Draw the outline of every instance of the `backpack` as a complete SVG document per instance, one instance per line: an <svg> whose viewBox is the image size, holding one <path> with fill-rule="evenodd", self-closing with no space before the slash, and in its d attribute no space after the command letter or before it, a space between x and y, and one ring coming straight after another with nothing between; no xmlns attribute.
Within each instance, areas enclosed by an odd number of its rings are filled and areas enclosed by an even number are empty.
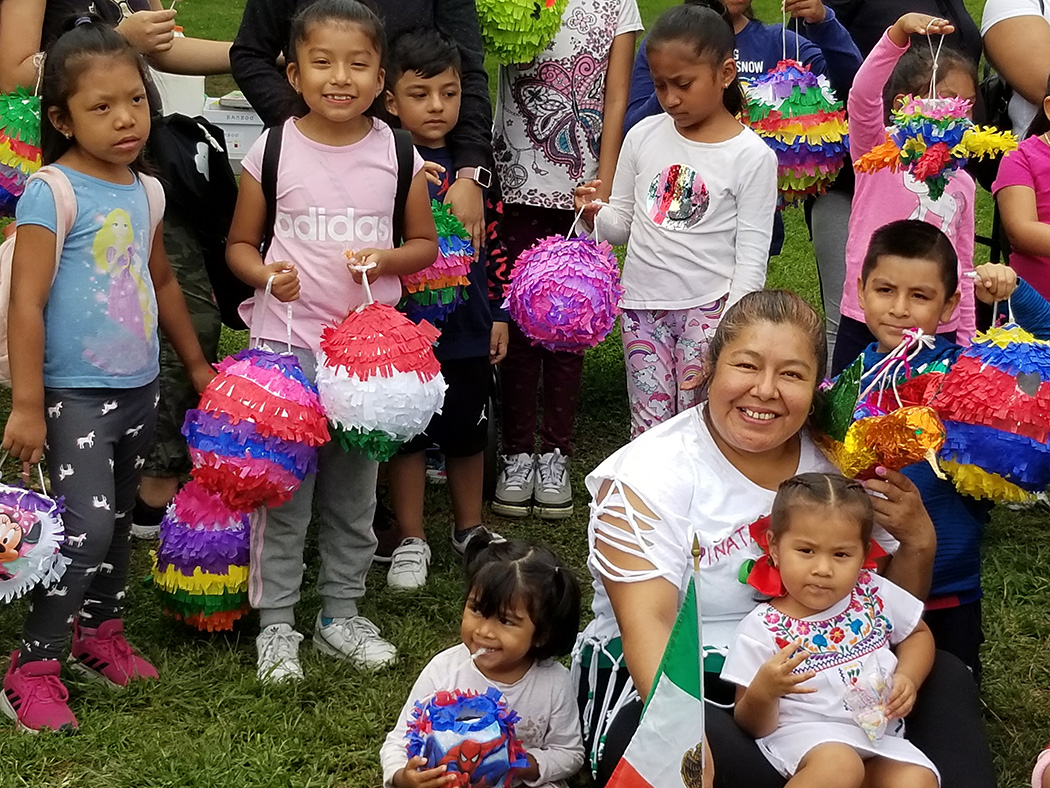
<svg viewBox="0 0 1050 788"><path fill-rule="evenodd" d="M66 175L58 167L44 166L28 178L27 185L36 178L45 181L51 188L56 204L56 239L55 268L51 284L57 275L65 239L75 220L77 211L77 200L71 183ZM9 314L13 256L18 228L0 244L0 384L9 387L11 383L8 334ZM150 249L153 242L154 234L164 214L164 194L158 181L152 178L140 178L146 192L149 207L150 225Z"/></svg>
<svg viewBox="0 0 1050 788"><path fill-rule="evenodd" d="M238 187L230 165L223 130L201 117L188 117L177 113L153 118L147 151L158 171L158 176L163 185L169 211L174 211L194 230L222 322L231 329L240 330L246 328L237 311L240 304L252 295L253 289L235 276L226 263L226 242L236 202Z"/></svg>
<svg viewBox="0 0 1050 788"><path fill-rule="evenodd" d="M277 174L283 137L283 124L279 124L268 129L264 150L261 171L261 185L265 199L266 211L263 240L259 251L264 259L273 239L276 217L276 208ZM394 135L397 170L397 182L392 223L392 237L395 247L403 241L404 219L405 207L413 175L412 168L414 151L410 132L402 129L391 129Z"/></svg>

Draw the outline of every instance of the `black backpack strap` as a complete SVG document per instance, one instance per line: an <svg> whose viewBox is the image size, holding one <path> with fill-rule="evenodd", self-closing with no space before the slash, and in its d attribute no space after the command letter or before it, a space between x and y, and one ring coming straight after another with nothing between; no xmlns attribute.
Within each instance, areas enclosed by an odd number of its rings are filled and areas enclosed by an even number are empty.
<svg viewBox="0 0 1050 788"><path fill-rule="evenodd" d="M283 123L268 129L264 150L261 174L262 180L261 184L264 196L266 208L266 215L262 243L260 249L261 254L264 259L273 239L275 230L277 189L277 176L283 136Z"/></svg>
<svg viewBox="0 0 1050 788"><path fill-rule="evenodd" d="M392 239L395 247L400 246L404 237L404 224L405 208L413 175L412 169L414 148L412 142L411 133L403 129L393 129L397 169L397 183L393 215L393 234Z"/></svg>

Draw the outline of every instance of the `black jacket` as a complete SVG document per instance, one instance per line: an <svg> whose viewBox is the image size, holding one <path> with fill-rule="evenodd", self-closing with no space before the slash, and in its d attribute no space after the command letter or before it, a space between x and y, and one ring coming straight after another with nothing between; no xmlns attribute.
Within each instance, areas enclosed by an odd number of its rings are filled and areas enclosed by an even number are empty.
<svg viewBox="0 0 1050 788"><path fill-rule="evenodd" d="M463 94L459 121L447 139L457 168L468 166L491 166L491 136L492 116L480 29L473 0L376 0L389 40L415 27L437 28L454 40L459 47L463 65L462 86ZM311 0L247 0L240 28L230 52L232 71L238 85L268 127L274 125L293 115L303 115L308 109L288 82L284 72L275 65L278 55L286 52L291 20L297 11Z"/></svg>

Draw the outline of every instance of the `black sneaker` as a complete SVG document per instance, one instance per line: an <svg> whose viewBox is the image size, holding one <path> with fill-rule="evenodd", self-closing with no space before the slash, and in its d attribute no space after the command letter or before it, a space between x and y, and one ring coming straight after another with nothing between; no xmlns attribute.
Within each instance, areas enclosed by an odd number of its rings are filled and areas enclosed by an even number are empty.
<svg viewBox="0 0 1050 788"><path fill-rule="evenodd" d="M482 525L478 525L459 530L455 530L454 526L450 536L451 547L460 555L464 555L470 540L476 536L482 534L487 534L491 537L493 541L504 541L503 537L499 534L489 529Z"/></svg>
<svg viewBox="0 0 1050 788"><path fill-rule="evenodd" d="M160 524L166 514L166 507L154 507L143 502L141 498L137 497L133 511L133 520L131 528L132 537L145 540L158 539L160 531Z"/></svg>

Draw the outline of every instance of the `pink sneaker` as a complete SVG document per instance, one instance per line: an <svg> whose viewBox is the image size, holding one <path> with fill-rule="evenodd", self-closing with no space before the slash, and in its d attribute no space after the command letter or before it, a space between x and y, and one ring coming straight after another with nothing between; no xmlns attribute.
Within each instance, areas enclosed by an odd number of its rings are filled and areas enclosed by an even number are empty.
<svg viewBox="0 0 1050 788"><path fill-rule="evenodd" d="M91 630L81 627L79 620L74 624L72 647L70 658L71 668L90 679L101 681L114 688L125 688L131 681L143 679L159 679L155 667L129 645L123 634L123 622L117 618L102 623L97 629Z"/></svg>
<svg viewBox="0 0 1050 788"><path fill-rule="evenodd" d="M19 730L35 734L43 730L71 732L78 728L78 723L68 704L68 691L59 677L61 664L56 660L37 660L18 665L19 651L15 650L11 655L10 662L3 680L3 691L0 695L0 710L15 721Z"/></svg>

